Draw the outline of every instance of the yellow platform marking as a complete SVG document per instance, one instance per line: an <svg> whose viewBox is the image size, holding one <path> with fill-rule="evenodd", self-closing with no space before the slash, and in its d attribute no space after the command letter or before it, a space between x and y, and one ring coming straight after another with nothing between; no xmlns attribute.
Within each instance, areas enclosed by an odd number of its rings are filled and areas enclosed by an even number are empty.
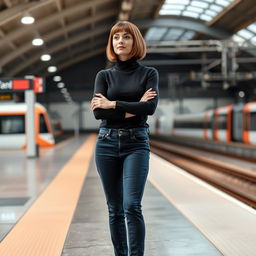
<svg viewBox="0 0 256 256"><path fill-rule="evenodd" d="M86 141L62 169L56 177L39 197L32 206L25 214L0 244L0 256L57 256L61 255L66 236L73 216L83 183L88 171L89 166L93 153L96 139L96 135L90 135Z"/></svg>

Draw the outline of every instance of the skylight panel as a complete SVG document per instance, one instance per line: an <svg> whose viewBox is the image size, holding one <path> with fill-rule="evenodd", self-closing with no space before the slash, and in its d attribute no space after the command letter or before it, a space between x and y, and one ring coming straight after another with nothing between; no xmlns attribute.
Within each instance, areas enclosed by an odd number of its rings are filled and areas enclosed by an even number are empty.
<svg viewBox="0 0 256 256"><path fill-rule="evenodd" d="M159 14L162 15L180 15L181 13L181 11L177 10L160 10Z"/></svg>
<svg viewBox="0 0 256 256"><path fill-rule="evenodd" d="M182 29L171 29L170 31L173 35L177 36L181 36L181 34L185 31Z"/></svg>
<svg viewBox="0 0 256 256"><path fill-rule="evenodd" d="M179 39L180 37L184 32L184 30L182 29L170 29L168 33L167 34L164 39L167 40L169 40L174 41Z"/></svg>
<svg viewBox="0 0 256 256"><path fill-rule="evenodd" d="M254 24L250 24L247 28L242 29L235 34L232 38L237 42L244 45L252 44L256 45L256 23L252 23ZM256 55L256 51L247 50L251 53L255 55ZM241 43L242 41L243 39L243 43Z"/></svg>
<svg viewBox="0 0 256 256"><path fill-rule="evenodd" d="M202 13L203 11L203 9L201 8L190 6L189 7L188 5L187 10L190 11L198 13Z"/></svg>
<svg viewBox="0 0 256 256"><path fill-rule="evenodd" d="M223 8L217 5L212 4L210 7L210 9L215 11L220 12Z"/></svg>
<svg viewBox="0 0 256 256"><path fill-rule="evenodd" d="M252 38L251 41L252 43L256 45L256 36Z"/></svg>
<svg viewBox="0 0 256 256"><path fill-rule="evenodd" d="M217 12L210 10L206 10L205 13L206 14L213 17L218 14L217 13Z"/></svg>
<svg viewBox="0 0 256 256"><path fill-rule="evenodd" d="M237 42L242 43L246 40L245 39L237 35L233 35L232 38L233 40Z"/></svg>
<svg viewBox="0 0 256 256"><path fill-rule="evenodd" d="M245 29L241 29L243 30L240 30L237 34L246 39L247 40L248 40L254 36L255 35L251 32Z"/></svg>
<svg viewBox="0 0 256 256"><path fill-rule="evenodd" d="M194 17L194 18L198 18L199 14L194 12L186 11L185 10L182 14L185 16Z"/></svg>
<svg viewBox="0 0 256 256"><path fill-rule="evenodd" d="M243 46L245 44L246 40L243 38L237 35L233 35L232 38L236 43L238 43L239 46Z"/></svg>
<svg viewBox="0 0 256 256"><path fill-rule="evenodd" d="M212 19L212 17L204 14L200 16L201 19L207 21L213 20Z"/></svg>
<svg viewBox="0 0 256 256"><path fill-rule="evenodd" d="M220 12L234 0L166 0L161 9L159 13L161 15L169 15L186 16L194 18L197 18L206 21L210 21ZM174 10L175 12L170 13L169 10ZM181 13L177 12L177 10L181 11Z"/></svg>
<svg viewBox="0 0 256 256"><path fill-rule="evenodd" d="M189 4L190 0L166 0L166 2L164 3L171 4L184 4L185 5Z"/></svg>
<svg viewBox="0 0 256 256"><path fill-rule="evenodd" d="M216 0L216 3L220 5L225 7L230 4L230 2L225 0Z"/></svg>
<svg viewBox="0 0 256 256"><path fill-rule="evenodd" d="M201 1L193 1L192 0L191 5L197 7L206 8L210 5L209 4Z"/></svg>
<svg viewBox="0 0 256 256"><path fill-rule="evenodd" d="M186 7L183 5L168 5L170 4L163 6L163 9L166 10L174 10L172 9L178 10L182 10Z"/></svg>
<svg viewBox="0 0 256 256"><path fill-rule="evenodd" d="M247 29L256 34L256 24L252 24L248 26Z"/></svg>
<svg viewBox="0 0 256 256"><path fill-rule="evenodd" d="M153 27L149 29L145 37L145 40L148 41L159 41L167 31L167 28L157 28Z"/></svg>
<svg viewBox="0 0 256 256"><path fill-rule="evenodd" d="M179 39L180 41L184 41L189 40L195 35L195 32L193 31L186 31Z"/></svg>

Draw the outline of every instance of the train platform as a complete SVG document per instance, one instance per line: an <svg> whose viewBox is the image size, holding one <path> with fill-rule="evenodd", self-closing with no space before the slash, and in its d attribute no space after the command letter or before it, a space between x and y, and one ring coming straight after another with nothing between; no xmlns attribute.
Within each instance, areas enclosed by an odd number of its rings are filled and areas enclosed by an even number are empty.
<svg viewBox="0 0 256 256"><path fill-rule="evenodd" d="M94 256L99 255L110 256L114 255L108 228L108 215L103 191L95 165L94 158L95 135L89 135L75 138L62 142L53 148L40 150L40 159L26 159L24 151L7 151L1 152L0 191L0 231L0 255L11 256ZM215 256L219 255L236 256L250 256L255 255L256 211L203 182L152 153L150 159L150 170L142 204L146 227L146 233L145 256Z"/></svg>

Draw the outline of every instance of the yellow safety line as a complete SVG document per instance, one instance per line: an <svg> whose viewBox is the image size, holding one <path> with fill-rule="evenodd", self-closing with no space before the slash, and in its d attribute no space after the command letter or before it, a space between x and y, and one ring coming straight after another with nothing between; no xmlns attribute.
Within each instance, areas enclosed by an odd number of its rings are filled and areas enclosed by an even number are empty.
<svg viewBox="0 0 256 256"><path fill-rule="evenodd" d="M25 214L0 244L0 256L57 256L61 255L66 236L73 216L84 180L87 174L91 158L92 158L94 147L96 139L96 135L90 135L86 141L62 169L60 172L47 188L39 197L32 206Z"/></svg>

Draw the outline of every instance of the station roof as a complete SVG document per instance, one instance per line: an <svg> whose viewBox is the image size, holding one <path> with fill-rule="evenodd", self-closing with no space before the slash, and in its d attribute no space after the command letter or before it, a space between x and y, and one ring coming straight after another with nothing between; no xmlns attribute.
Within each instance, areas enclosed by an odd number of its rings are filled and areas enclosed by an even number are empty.
<svg viewBox="0 0 256 256"><path fill-rule="evenodd" d="M39 75L49 75L47 69L49 65L57 66L59 70L105 51L106 41L109 30L116 20L121 19L131 20L141 28L147 40L182 40L215 38L224 39L236 34L236 40L250 40L255 43L256 24L252 24L256 18L256 6L254 0L153 0L138 1L126 0L122 1L114 0L41 0L0 0L0 51L1 57L0 62L1 76L14 76L28 74L32 71ZM35 18L35 22L30 25L21 24L21 18L26 15L30 15ZM40 46L34 46L31 41L36 38L41 38L44 43ZM51 54L51 60L43 63L40 58L42 54Z"/></svg>
<svg viewBox="0 0 256 256"><path fill-rule="evenodd" d="M163 41L174 41L216 39L233 39L243 43L256 44L256 9L255 0L126 0L0 0L0 77L14 77L27 75L48 76L95 56L104 54L110 27L118 20L129 20L135 23L140 29L148 42ZM20 20L25 16L31 16L35 19L33 24L23 24ZM42 61L42 55L49 54L48 61ZM49 73L49 66L54 66L58 69ZM43 39L34 41L37 46L32 44L33 39Z"/></svg>

